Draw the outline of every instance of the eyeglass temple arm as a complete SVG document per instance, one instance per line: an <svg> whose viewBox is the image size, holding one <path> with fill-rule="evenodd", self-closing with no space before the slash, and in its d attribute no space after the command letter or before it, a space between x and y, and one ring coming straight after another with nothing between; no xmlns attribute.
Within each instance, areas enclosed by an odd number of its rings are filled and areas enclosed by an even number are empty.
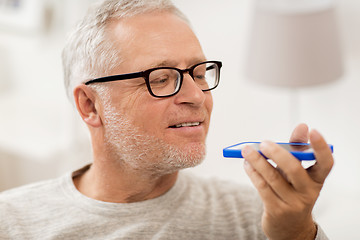
<svg viewBox="0 0 360 240"><path fill-rule="evenodd" d="M143 72L135 72L137 73L132 73L117 75L108 76L94 79L89 81L85 82L85 85L88 85L92 83L107 82L113 81L124 80L136 78L141 77L143 76Z"/></svg>

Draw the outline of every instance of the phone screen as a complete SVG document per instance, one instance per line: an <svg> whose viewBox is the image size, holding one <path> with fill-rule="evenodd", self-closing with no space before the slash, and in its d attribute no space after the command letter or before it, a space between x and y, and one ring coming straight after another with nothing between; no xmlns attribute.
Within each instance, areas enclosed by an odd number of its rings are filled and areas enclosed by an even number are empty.
<svg viewBox="0 0 360 240"><path fill-rule="evenodd" d="M310 144L306 143L291 143L277 142L277 144L285 149L298 159L301 161L311 161L316 160L314 151ZM238 144L227 147L223 149L223 155L224 157L233 158L243 158L242 153L243 148L248 145L254 148L255 150L260 152L260 142L243 142ZM333 152L333 145L329 144L329 149L330 147L331 152ZM267 157L263 155L265 158Z"/></svg>
<svg viewBox="0 0 360 240"><path fill-rule="evenodd" d="M313 152L313 150L310 144L288 143L278 143L281 147L285 148L287 151L292 152ZM242 150L245 146L249 145L259 152L260 148L260 143L243 143L245 144L240 144L233 147L233 149L237 149Z"/></svg>

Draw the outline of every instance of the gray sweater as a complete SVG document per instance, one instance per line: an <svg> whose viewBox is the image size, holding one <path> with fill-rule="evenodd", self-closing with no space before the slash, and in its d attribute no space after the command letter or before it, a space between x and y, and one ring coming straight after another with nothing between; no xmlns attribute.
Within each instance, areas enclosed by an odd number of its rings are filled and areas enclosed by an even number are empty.
<svg viewBox="0 0 360 240"><path fill-rule="evenodd" d="M60 178L41 182L6 191L0 194L0 239L121 239L208 239L252 239L266 239L260 227L262 208L261 202L254 189L244 186L214 179L208 180L199 178L188 173L180 173L177 181L173 188L163 195L157 198L140 202L123 204L103 202L88 198L77 191L72 180L73 174L79 174L83 169L72 174L70 173ZM327 239L320 227L319 227L317 240Z"/></svg>

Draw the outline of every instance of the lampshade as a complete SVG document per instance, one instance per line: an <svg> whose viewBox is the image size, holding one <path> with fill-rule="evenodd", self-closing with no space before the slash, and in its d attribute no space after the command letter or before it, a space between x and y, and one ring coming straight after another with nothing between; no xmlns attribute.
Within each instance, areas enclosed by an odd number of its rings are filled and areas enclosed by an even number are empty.
<svg viewBox="0 0 360 240"><path fill-rule="evenodd" d="M255 9L248 50L248 55L246 71L247 77L253 81L273 85L288 87L298 87L315 85L335 81L343 74L343 68L340 43L336 20L334 1L328 0L258 0L255 4Z"/></svg>
<svg viewBox="0 0 360 240"><path fill-rule="evenodd" d="M9 62L7 49L3 48L0 46L0 87L0 93L6 91L10 84L11 78L10 79L9 66Z"/></svg>

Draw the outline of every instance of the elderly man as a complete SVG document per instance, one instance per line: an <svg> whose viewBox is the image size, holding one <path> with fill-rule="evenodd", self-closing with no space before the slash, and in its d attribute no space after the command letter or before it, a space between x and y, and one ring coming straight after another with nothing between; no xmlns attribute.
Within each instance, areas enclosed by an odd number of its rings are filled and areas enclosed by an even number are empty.
<svg viewBox="0 0 360 240"><path fill-rule="evenodd" d="M208 130L213 101L210 91L218 86L221 62L206 59L198 40L191 29L185 17L167 0L106 0L88 13L68 42L63 54L66 84L69 95L73 100L81 117L90 131L93 151L93 164L60 178L4 192L0 197L1 222L0 239L266 239L327 239L319 226L313 222L311 211L333 163L331 153L326 143L316 130L309 133L306 125L299 125L294 131L291 141L310 141L316 153L317 163L308 170L303 169L299 161L272 142L262 143L262 151L276 162L281 171L274 168L259 154L251 148L245 149L244 155L246 159L245 169L258 190L260 197L250 189L239 185L213 180L203 180L189 174L179 173L181 169L196 166L203 160L205 153L205 141Z"/></svg>

